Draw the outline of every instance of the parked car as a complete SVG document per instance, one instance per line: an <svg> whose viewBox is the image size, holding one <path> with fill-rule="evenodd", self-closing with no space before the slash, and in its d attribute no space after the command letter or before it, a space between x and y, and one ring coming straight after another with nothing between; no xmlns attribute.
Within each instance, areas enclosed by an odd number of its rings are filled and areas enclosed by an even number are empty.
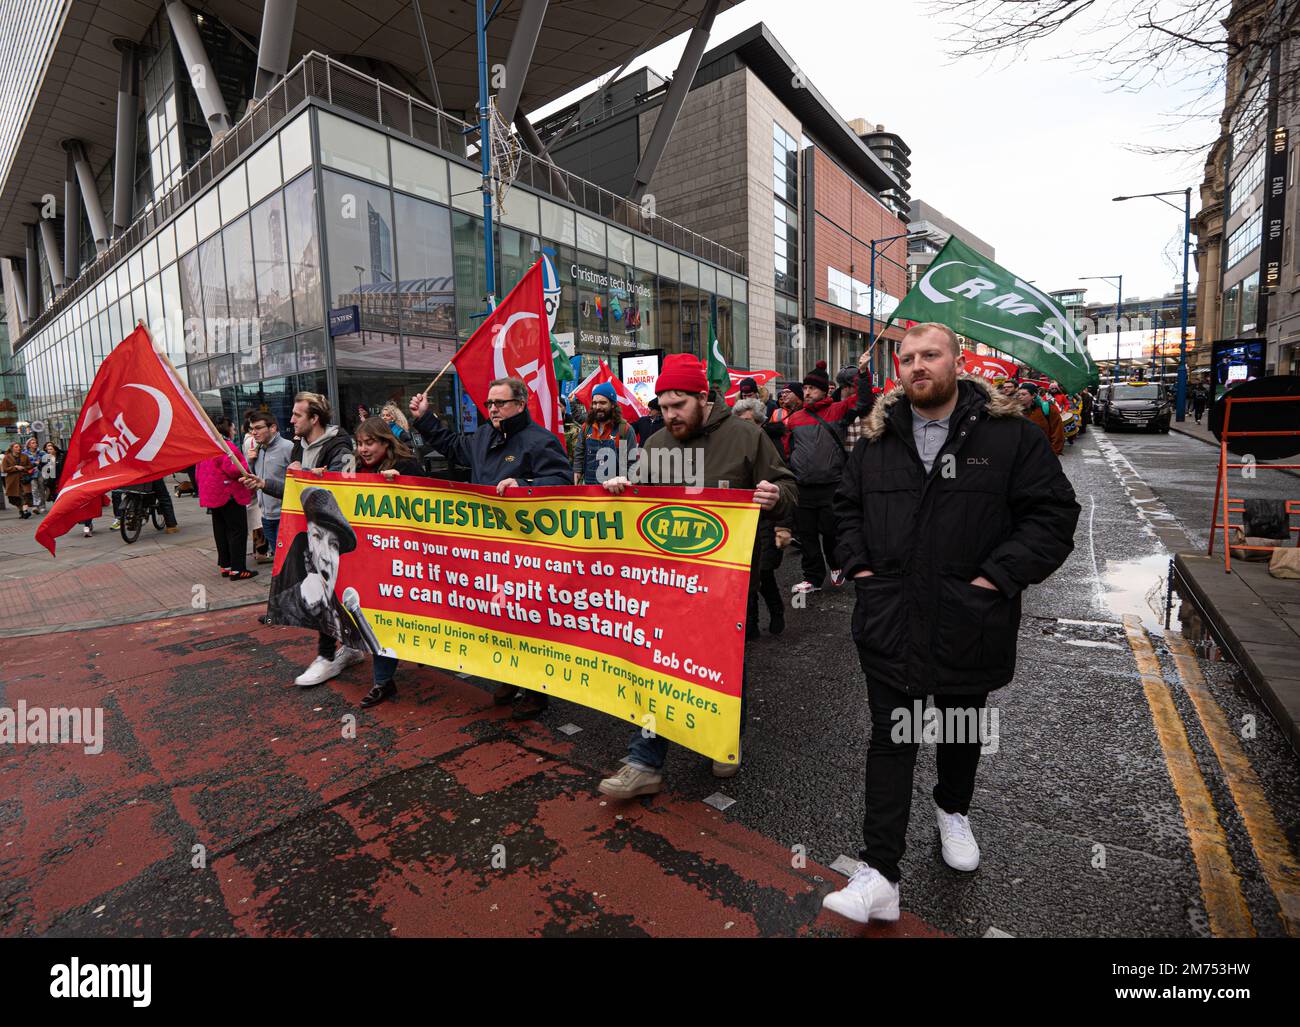
<svg viewBox="0 0 1300 1027"><path fill-rule="evenodd" d="M1169 391L1164 384L1141 381L1128 381L1102 385L1094 407L1094 423L1109 430L1125 427L1163 432L1169 432L1173 408Z"/></svg>

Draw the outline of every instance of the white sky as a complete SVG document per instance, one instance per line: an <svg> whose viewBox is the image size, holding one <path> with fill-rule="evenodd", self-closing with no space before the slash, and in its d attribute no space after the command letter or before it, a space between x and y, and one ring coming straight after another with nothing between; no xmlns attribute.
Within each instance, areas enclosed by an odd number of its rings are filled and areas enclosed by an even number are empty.
<svg viewBox="0 0 1300 1027"><path fill-rule="evenodd" d="M1205 121L1172 124L1163 116L1183 105L1188 95L1169 86L1154 85L1137 94L1122 92L1074 59L1053 59L1054 54L1105 45L1103 40L1077 35L1034 48L1015 62L949 61L945 39L949 32L920 0L747 0L717 17L709 44L716 45L759 21L765 22L806 76L846 121L860 116L900 134L912 149L911 195L926 201L994 246L998 263L1045 289L1087 286L1089 301L1114 301L1116 288L1107 282L1077 282L1082 275L1124 275L1124 296L1155 296L1181 285L1182 196L1171 197L1177 211L1152 198L1113 204L1111 196L1192 188L1192 217L1197 214L1204 157L1148 157L1126 149L1134 144L1193 145L1212 139L1216 126ZM687 38L683 35L647 53L633 67L649 66L665 76L672 73ZM546 115L583 95L580 90L535 112ZM1190 271L1193 294L1196 282L1193 234Z"/></svg>

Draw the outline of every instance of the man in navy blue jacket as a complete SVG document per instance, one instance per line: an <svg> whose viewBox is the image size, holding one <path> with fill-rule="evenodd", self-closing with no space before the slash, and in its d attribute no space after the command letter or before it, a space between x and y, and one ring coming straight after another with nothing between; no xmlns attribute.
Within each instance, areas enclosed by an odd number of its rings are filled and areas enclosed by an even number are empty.
<svg viewBox="0 0 1300 1027"><path fill-rule="evenodd" d="M430 409L426 393L417 394L410 403L413 426L431 445L456 462L470 468L470 483L495 486L498 496L508 488L522 486L553 486L572 485L573 468L558 438L545 428L532 422L527 409L528 391L524 382L514 378L500 378L490 384L487 400L489 423L471 434L454 431L445 426ZM547 695L529 690L511 714L514 719L537 717L546 707ZM494 702L502 706L513 701L520 689L511 684L502 684L493 693Z"/></svg>

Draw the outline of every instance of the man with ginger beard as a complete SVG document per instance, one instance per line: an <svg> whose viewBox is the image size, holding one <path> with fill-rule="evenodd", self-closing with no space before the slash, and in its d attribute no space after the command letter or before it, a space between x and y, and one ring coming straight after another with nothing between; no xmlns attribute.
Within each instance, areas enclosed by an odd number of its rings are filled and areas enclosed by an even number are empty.
<svg viewBox="0 0 1300 1027"><path fill-rule="evenodd" d="M1020 414L1020 406L979 377L963 375L964 361L956 335L946 325L924 322L907 330L898 350L900 386L878 399L863 427L863 437L848 461L835 500L840 560L856 591L852 633L866 679L872 726L867 757L862 861L845 888L824 897L825 907L859 922L898 919L900 867L910 813L913 770L921 736L916 705L932 694L939 724L960 728L938 742L933 802L943 859L953 870L974 871L981 855L967 818L982 744L976 725L989 693L1013 679L1022 590L1052 574L1070 554L1080 506L1043 432Z"/></svg>

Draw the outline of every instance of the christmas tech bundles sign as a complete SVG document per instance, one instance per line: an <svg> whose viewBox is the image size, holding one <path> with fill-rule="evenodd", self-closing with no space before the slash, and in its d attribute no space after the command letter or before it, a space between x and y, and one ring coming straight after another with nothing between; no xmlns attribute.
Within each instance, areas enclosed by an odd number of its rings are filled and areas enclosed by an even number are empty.
<svg viewBox="0 0 1300 1027"><path fill-rule="evenodd" d="M369 651L510 683L597 709L720 761L736 761L747 588L759 510L745 490L636 487L615 498L598 487L513 489L500 498L493 488L399 477L391 485L378 476L289 472L267 617L273 622L323 630Z"/></svg>

